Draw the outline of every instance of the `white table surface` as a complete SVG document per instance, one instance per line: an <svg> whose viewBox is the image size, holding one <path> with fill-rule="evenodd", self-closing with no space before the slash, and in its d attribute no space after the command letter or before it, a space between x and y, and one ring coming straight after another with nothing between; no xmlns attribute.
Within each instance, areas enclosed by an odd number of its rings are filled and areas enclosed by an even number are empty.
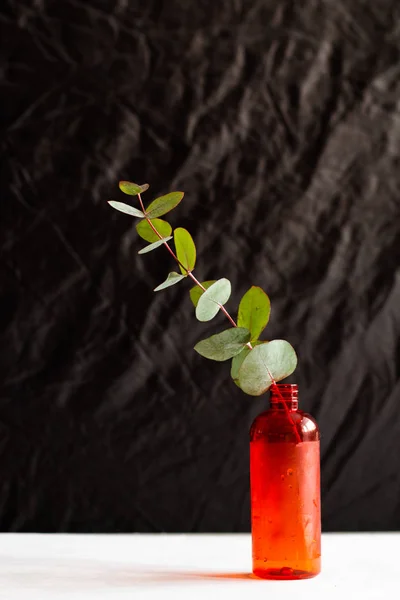
<svg viewBox="0 0 400 600"><path fill-rule="evenodd" d="M251 593L262 599L273 599L342 600L383 600L387 598L400 598L400 533L378 534L324 534L322 548L322 573L314 579L295 581L266 581L254 578L251 574L251 535L163 535L62 535L0 534L0 598L5 600L24 599L32 600L81 598L87 600L153 599L157 598L194 600L201 598L227 600L248 598Z"/></svg>

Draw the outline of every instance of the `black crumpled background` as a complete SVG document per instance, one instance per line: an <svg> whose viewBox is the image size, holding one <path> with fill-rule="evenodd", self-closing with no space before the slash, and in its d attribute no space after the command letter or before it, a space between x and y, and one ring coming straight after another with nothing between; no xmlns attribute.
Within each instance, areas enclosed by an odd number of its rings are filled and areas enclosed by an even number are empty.
<svg viewBox="0 0 400 600"><path fill-rule="evenodd" d="M164 249L142 257L132 218L109 209L106 199L124 200L118 179L151 183L146 200L177 188L187 192L182 204L170 215L173 225L187 227L198 244L198 278L229 277L234 291L228 307L234 314L241 296L252 284L262 286L271 297L273 311L266 338L287 338L297 349L300 365L291 380L299 383L302 407L317 417L322 433L322 481L324 530L384 530L400 527L400 394L399 371L400 294L400 93L400 6L397 0L376 2L255 1L141 2L98 0L94 2L6 0L0 9L1 67L1 271L0 524L2 531L247 531L249 526L248 432L253 417L267 406L267 398L246 397L230 380L228 366L206 361L192 351L195 342L227 326L222 316L206 325L196 322L185 283L158 294L151 292L174 266Z"/></svg>

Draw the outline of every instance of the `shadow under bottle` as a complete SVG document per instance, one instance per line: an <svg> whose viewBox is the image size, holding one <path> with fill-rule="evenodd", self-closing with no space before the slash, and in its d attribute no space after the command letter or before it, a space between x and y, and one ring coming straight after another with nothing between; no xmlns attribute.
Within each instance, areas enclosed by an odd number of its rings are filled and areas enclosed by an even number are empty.
<svg viewBox="0 0 400 600"><path fill-rule="evenodd" d="M298 385L278 384L271 387L270 408L255 418L250 431L250 461L253 573L259 577L269 579L301 579L313 577L319 573L321 568L320 461L320 434L317 424L311 416L298 410Z"/></svg>

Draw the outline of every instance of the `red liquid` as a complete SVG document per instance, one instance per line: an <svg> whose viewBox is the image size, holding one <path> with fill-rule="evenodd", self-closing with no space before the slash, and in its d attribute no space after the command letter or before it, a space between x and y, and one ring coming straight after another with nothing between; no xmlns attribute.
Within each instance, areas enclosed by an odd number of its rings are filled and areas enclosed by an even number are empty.
<svg viewBox="0 0 400 600"><path fill-rule="evenodd" d="M289 402L290 414L281 404L272 405L270 410L263 413L254 421L251 431L250 454L253 565L253 573L261 578L278 579L297 579L313 577L320 572L320 557L321 553L320 480L319 430L315 422L309 415L293 409Z"/></svg>

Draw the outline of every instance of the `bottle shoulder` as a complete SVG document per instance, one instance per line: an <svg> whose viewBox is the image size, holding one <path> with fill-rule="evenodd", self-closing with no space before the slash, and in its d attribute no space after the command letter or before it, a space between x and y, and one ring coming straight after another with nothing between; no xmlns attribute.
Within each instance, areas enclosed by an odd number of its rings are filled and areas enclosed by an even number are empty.
<svg viewBox="0 0 400 600"><path fill-rule="evenodd" d="M320 438L320 433L318 425L315 419L309 414L299 410L290 412L290 417L286 411L269 409L257 416L254 420L250 430L250 440L253 441L266 438L270 441L275 441L279 440L286 441L295 441L298 437L295 432L294 427L296 427L297 431L300 436L302 441L318 441Z"/></svg>

